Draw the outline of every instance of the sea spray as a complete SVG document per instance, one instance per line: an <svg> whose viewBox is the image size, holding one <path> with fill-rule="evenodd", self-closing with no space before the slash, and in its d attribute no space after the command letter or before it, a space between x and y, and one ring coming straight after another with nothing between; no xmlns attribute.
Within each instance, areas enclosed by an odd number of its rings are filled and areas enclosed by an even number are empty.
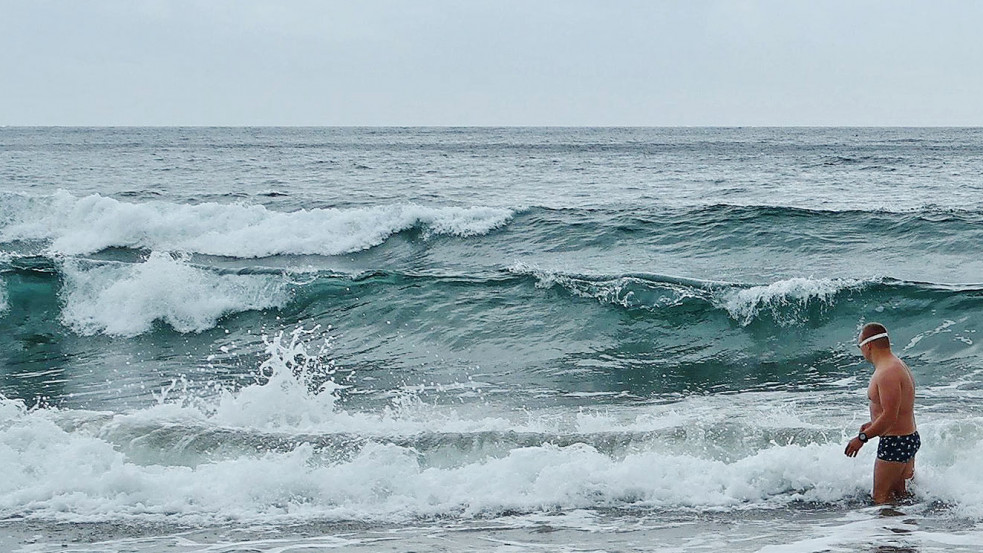
<svg viewBox="0 0 983 553"><path fill-rule="evenodd" d="M282 330L271 336L263 335L267 359L260 364L255 375L255 384L238 391L223 390L211 418L215 424L264 430L289 429L295 430L328 428L338 415L336 408L337 395L348 386L337 382L338 368L329 355L333 339L328 330L316 325L308 330L302 327L295 328L286 340Z"/></svg>
<svg viewBox="0 0 983 553"><path fill-rule="evenodd" d="M181 386L179 393L162 394L159 407L166 411L171 403L193 409L207 420L207 424L221 427L264 432L361 434L370 436L407 435L430 431L438 427L449 432L467 432L489 430L501 431L513 428L512 423L499 417L487 416L476 419L458 419L452 409L448 412L424 403L420 397L421 388L411 387L387 394L386 404L379 410L367 411L340 407L346 394L355 395L365 390L356 390L352 384L359 367L340 366L332 355L338 337L331 326L314 325L310 328L299 326L287 332L283 330L262 336L265 358L252 374L252 383L243 387L220 386L215 394L193 392L189 386ZM474 390L476 385L470 382L461 385L463 390Z"/></svg>

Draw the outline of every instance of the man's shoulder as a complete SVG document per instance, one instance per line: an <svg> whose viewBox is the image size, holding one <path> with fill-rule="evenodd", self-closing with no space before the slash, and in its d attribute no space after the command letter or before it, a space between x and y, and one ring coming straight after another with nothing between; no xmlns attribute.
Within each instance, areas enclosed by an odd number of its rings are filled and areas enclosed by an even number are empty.
<svg viewBox="0 0 983 553"><path fill-rule="evenodd" d="M909 370L907 364L898 357L894 356L890 361L890 366L893 371L899 372L903 374L907 374Z"/></svg>
<svg viewBox="0 0 983 553"><path fill-rule="evenodd" d="M894 357L877 367L872 377L872 381L882 382L887 381L893 381L905 378L909 375L909 370L906 364L898 358Z"/></svg>

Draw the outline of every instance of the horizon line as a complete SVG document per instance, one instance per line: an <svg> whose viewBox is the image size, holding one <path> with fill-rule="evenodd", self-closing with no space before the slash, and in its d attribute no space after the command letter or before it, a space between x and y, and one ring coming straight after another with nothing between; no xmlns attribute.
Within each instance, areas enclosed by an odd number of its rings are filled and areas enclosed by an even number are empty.
<svg viewBox="0 0 983 553"><path fill-rule="evenodd" d="M336 128L359 129L460 129L464 128L485 129L660 129L842 129L982 129L983 125L489 125L485 124L475 125L408 125L400 124L378 125L337 125L255 124L238 124L234 125L220 124L105 124L92 125L63 124L0 124L0 129L49 128L87 128L94 129L125 128L280 128Z"/></svg>

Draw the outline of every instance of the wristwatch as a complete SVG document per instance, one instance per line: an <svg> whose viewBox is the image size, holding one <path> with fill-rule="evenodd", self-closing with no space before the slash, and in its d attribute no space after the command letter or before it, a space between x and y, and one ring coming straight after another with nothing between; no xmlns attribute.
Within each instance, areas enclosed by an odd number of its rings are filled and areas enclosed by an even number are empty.
<svg viewBox="0 0 983 553"><path fill-rule="evenodd" d="M861 431L858 435L858 439L863 443L869 442L868 441L868 437L866 433Z"/></svg>

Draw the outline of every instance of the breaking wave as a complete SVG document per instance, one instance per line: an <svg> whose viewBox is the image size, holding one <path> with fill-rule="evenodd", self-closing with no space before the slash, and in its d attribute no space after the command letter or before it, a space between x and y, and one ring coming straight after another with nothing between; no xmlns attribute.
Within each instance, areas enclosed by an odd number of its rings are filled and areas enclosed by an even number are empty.
<svg viewBox="0 0 983 553"><path fill-rule="evenodd" d="M272 211L263 206L209 203L190 205L161 202L129 203L95 194L79 198L63 191L44 198L18 197L19 209L9 209L0 223L0 241L43 241L49 254L79 255L95 253L112 247L189 252L230 257L255 258L283 254L305 254L334 255L355 252L378 246L394 233L419 228L430 234L466 237L487 233L508 223L514 214L511 210L485 207L430 207L411 204L344 209L325 208L284 212Z"/></svg>
<svg viewBox="0 0 983 553"><path fill-rule="evenodd" d="M267 337L266 360L258 367L254 384L208 396L181 395L172 386L158 394L159 405L125 414L27 408L22 401L0 398L0 459L6 471L0 486L0 517L69 521L143 520L203 524L230 521L253 522L323 520L396 521L436 516L479 517L582 508L709 509L736 510L785 508L800 504L859 504L870 485L869 463L842 455L844 416L810 408L826 404L824 398L801 395L792 402L780 394L688 399L681 405L642 405L625 412L636 413L634 424L602 413L581 413L561 424L545 414L528 412L524 423L494 418L473 419L431 405L403 412L397 403L382 412L347 411L336 402L346 387L335 381L340 376L330 359L330 339L317 328ZM921 481L914 491L924 499L952 502L963 516L978 517L980 488L964 477L979 472L975 458L983 444L983 421L929 418L920 426L926 442L933 444L920 459ZM476 438L491 431L500 437L468 455L448 455L448 450L475 448ZM210 433L219 437L202 450L200 437ZM167 438L174 428L186 435L180 439ZM734 409L745 409L736 427ZM422 431L447 439L426 439ZM611 444L627 438L627 448ZM873 456L868 447L860 457Z"/></svg>
<svg viewBox="0 0 983 553"><path fill-rule="evenodd" d="M149 331L155 321L162 321L179 332L198 332L214 327L220 318L232 313L281 307L290 300L290 293L283 279L262 275L222 275L190 264L187 257L154 252L141 263L94 263L73 259L66 260L62 265L64 284L61 293L63 304L61 319L66 326L83 335L105 334L113 336L135 336Z"/></svg>

